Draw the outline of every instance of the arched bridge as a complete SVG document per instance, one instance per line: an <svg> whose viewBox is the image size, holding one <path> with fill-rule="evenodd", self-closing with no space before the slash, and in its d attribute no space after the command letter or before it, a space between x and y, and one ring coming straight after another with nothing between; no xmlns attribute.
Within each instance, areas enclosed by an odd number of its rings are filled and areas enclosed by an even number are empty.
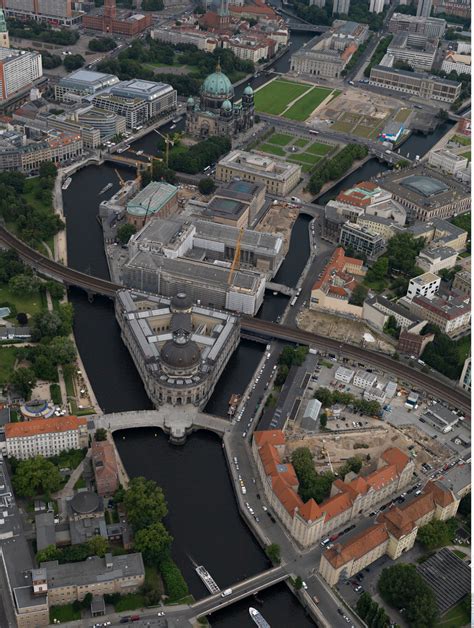
<svg viewBox="0 0 474 628"><path fill-rule="evenodd" d="M298 329L285 326L260 319L250 318L243 316L241 322L241 330L256 337L274 338L307 345L320 349L340 353L364 363L376 365L424 390L462 410L470 417L470 396L463 390L399 362L383 354ZM113 298L116 292L124 286L86 274L62 265L49 259L17 238L4 227L0 225L0 245L14 249L24 261L40 272L69 286L77 286L92 294L100 294Z"/></svg>

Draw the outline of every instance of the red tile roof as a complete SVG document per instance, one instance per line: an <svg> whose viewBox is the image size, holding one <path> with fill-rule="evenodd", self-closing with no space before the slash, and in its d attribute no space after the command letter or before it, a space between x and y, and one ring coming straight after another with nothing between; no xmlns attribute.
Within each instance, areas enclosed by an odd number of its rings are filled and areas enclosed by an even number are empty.
<svg viewBox="0 0 474 628"><path fill-rule="evenodd" d="M454 501L454 497L448 489L446 489L436 482L429 481L426 485L424 489L424 493L431 494L436 504L444 508L450 505Z"/></svg>
<svg viewBox="0 0 474 628"><path fill-rule="evenodd" d="M377 524L355 536L344 545L338 544L334 545L331 549L325 551L323 555L330 563L335 568L341 567L352 560L357 560L380 545L388 540L388 534L383 524Z"/></svg>
<svg viewBox="0 0 474 628"><path fill-rule="evenodd" d="M342 247L338 247L334 252L331 258L323 271L321 278L316 281L312 289L314 290L322 288L326 284L330 282L332 275L337 274L339 275L344 274L349 281L354 278L345 270L348 265L360 267L362 270L363 264L362 260L344 256L344 250Z"/></svg>
<svg viewBox="0 0 474 628"><path fill-rule="evenodd" d="M77 429L81 426L87 426L87 420L73 416L66 416L62 417L55 417L47 419L34 419L30 421L5 424L5 435L7 439L11 438L28 437L41 434L56 432L63 432Z"/></svg>
<svg viewBox="0 0 474 628"><path fill-rule="evenodd" d="M381 458L389 465L395 465L398 473L401 473L408 463L410 459L408 455L407 455L398 448L394 447L389 449L382 453Z"/></svg>
<svg viewBox="0 0 474 628"><path fill-rule="evenodd" d="M389 484L395 480L397 476L397 470L395 465L388 465L375 471L365 478L367 484L377 490Z"/></svg>
<svg viewBox="0 0 474 628"><path fill-rule="evenodd" d="M325 522L332 518L351 508L352 508L352 501L350 497L347 493L341 493L323 502L320 506L322 510L325 514Z"/></svg>
<svg viewBox="0 0 474 628"><path fill-rule="evenodd" d="M306 502L300 509L300 514L307 522L315 521L322 516L322 512L315 500L311 498L311 499Z"/></svg>
<svg viewBox="0 0 474 628"><path fill-rule="evenodd" d="M280 430L267 430L263 431L256 431L254 434L254 438L258 447L259 447L268 442L274 445L285 445L286 443L284 433Z"/></svg>
<svg viewBox="0 0 474 628"><path fill-rule="evenodd" d="M303 506L303 502L297 493L280 477L277 476L272 478L272 489L279 500L290 515L293 516L296 508L301 509Z"/></svg>

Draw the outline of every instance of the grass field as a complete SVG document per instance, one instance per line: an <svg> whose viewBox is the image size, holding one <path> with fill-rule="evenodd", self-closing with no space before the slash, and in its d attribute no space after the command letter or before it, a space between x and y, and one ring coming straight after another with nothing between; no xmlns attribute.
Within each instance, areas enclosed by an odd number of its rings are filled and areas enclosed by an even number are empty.
<svg viewBox="0 0 474 628"><path fill-rule="evenodd" d="M306 92L311 87L306 84L292 82L276 79L255 93L255 110L275 115L280 115L287 107L289 103Z"/></svg>
<svg viewBox="0 0 474 628"><path fill-rule="evenodd" d="M20 296L12 294L7 285L4 285L0 287L0 303L4 303L7 302L15 305L18 312L23 312L32 315L44 309L45 305L43 302L42 297L39 293L32 296Z"/></svg>
<svg viewBox="0 0 474 628"><path fill-rule="evenodd" d="M302 163L314 164L318 162L319 161L321 157L318 155L307 153L304 153L300 154L294 155L294 159L291 160L294 161L298 161Z"/></svg>
<svg viewBox="0 0 474 628"><path fill-rule="evenodd" d="M353 125L353 123L351 123L343 121L336 121L331 127L332 130L339 132L348 132L352 129Z"/></svg>
<svg viewBox="0 0 474 628"><path fill-rule="evenodd" d="M468 152L462 153L462 157L467 158L470 162L471 160L471 151L466 151Z"/></svg>
<svg viewBox="0 0 474 628"><path fill-rule="evenodd" d="M304 148L309 142L310 141L302 138L298 138L294 143L294 145L300 148Z"/></svg>
<svg viewBox="0 0 474 628"><path fill-rule="evenodd" d="M299 121L303 121L307 119L312 112L326 99L331 92L331 90L324 88L314 87L306 94L290 107L283 115L283 117Z"/></svg>
<svg viewBox="0 0 474 628"><path fill-rule="evenodd" d="M454 135L452 139L452 140L460 145L465 146L470 146L471 144L471 139L467 137L459 135Z"/></svg>
<svg viewBox="0 0 474 628"><path fill-rule="evenodd" d="M334 148L331 146L318 142L314 142L312 145L307 148L305 152L310 153L316 155L321 155L321 156L325 155L330 152Z"/></svg>
<svg viewBox="0 0 474 628"><path fill-rule="evenodd" d="M411 109L407 109L403 108L398 111L394 117L394 120L401 123L405 122L407 120L411 113Z"/></svg>
<svg viewBox="0 0 474 628"><path fill-rule="evenodd" d="M435 624L435 628L459 628L470 625L470 616L464 609L461 602L460 602L441 617Z"/></svg>
<svg viewBox="0 0 474 628"><path fill-rule="evenodd" d="M319 160L335 149L332 146L308 139L295 137L288 134L275 133L268 138L256 148L260 151L284 158L287 162L296 163L302 167L303 172L310 172ZM301 150L297 152L292 152L288 149L295 146Z"/></svg>
<svg viewBox="0 0 474 628"><path fill-rule="evenodd" d="M16 349L12 346L0 346L0 384L3 384L9 380L12 373L16 357L15 358Z"/></svg>
<svg viewBox="0 0 474 628"><path fill-rule="evenodd" d="M293 139L293 136L291 135L279 133L275 133L269 137L267 141L272 144L278 145L281 146L285 146L290 143Z"/></svg>
<svg viewBox="0 0 474 628"><path fill-rule="evenodd" d="M80 611L75 611L71 603L63 606L52 606L49 611L50 615L50 623L60 623L78 620L82 617Z"/></svg>
<svg viewBox="0 0 474 628"><path fill-rule="evenodd" d="M284 157L286 154L284 150L279 146L267 143L263 143L265 144L262 144L258 147L261 151L280 156Z"/></svg>

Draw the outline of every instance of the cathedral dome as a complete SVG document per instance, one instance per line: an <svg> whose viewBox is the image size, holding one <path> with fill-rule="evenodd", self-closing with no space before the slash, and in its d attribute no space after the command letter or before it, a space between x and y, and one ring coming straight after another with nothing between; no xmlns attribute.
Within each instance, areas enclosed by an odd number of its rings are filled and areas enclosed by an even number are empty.
<svg viewBox="0 0 474 628"><path fill-rule="evenodd" d="M194 100L192 96L190 96L187 100L187 105L194 105Z"/></svg>
<svg viewBox="0 0 474 628"><path fill-rule="evenodd" d="M220 97L231 98L233 95L233 87L231 82L227 76L222 72L219 65L218 65L215 72L207 77L203 83L201 91L202 95L212 98Z"/></svg>
<svg viewBox="0 0 474 628"><path fill-rule="evenodd" d="M198 346L190 337L188 333L180 330L173 333L173 338L165 342L160 353L160 359L168 368L175 369L188 369L198 365L201 358L201 353Z"/></svg>
<svg viewBox="0 0 474 628"><path fill-rule="evenodd" d="M244 94L247 95L253 95L254 92L253 91L252 87L249 85L247 85L244 90Z"/></svg>
<svg viewBox="0 0 474 628"><path fill-rule="evenodd" d="M225 111L230 111L232 110L232 106L231 102L227 99L222 104L222 109Z"/></svg>

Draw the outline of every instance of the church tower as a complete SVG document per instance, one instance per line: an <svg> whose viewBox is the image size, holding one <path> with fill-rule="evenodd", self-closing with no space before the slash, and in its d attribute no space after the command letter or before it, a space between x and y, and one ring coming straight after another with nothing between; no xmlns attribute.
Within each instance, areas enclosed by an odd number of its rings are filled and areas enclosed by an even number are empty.
<svg viewBox="0 0 474 628"><path fill-rule="evenodd" d="M0 48L10 48L9 35L7 28L6 21L4 13L2 9L0 9Z"/></svg>

